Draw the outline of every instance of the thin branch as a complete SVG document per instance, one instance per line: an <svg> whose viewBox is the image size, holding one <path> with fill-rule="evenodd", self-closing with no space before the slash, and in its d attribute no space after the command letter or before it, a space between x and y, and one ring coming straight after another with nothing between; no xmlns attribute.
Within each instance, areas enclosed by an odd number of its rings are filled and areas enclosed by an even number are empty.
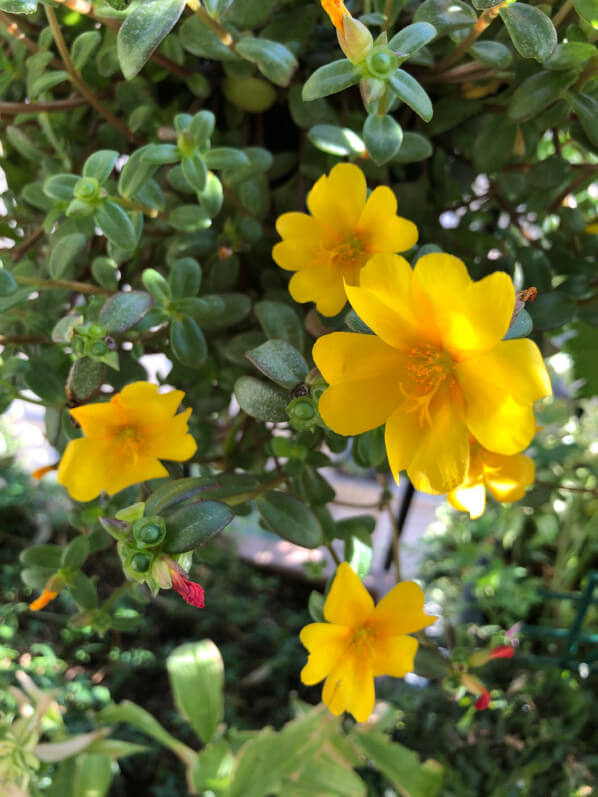
<svg viewBox="0 0 598 797"><path fill-rule="evenodd" d="M500 9L504 4L504 0L500 4L485 10L464 40L448 55L434 66L433 71L438 72L444 71L448 67L458 62L461 58L466 53L479 37L489 26L498 14Z"/></svg>
<svg viewBox="0 0 598 797"><path fill-rule="evenodd" d="M336 552L330 543L327 543L326 546L333 560L337 567L341 564L341 561L338 556Z"/></svg>
<svg viewBox="0 0 598 797"><path fill-rule="evenodd" d="M0 12L0 20L4 25L9 34L16 39L31 52L35 53L39 52L39 48L37 44L26 36L20 28L16 21L9 15L1 11ZM51 64L55 69L62 69L62 64L56 59L52 59Z"/></svg>
<svg viewBox="0 0 598 797"><path fill-rule="evenodd" d="M49 6L43 6L57 47L66 70L72 82L83 96L87 98L88 102L114 127L120 131L131 143L141 146L144 142L137 136L101 102L93 91L89 88L76 69L71 59L69 51L65 41L54 9Z"/></svg>
<svg viewBox="0 0 598 797"><path fill-rule="evenodd" d="M58 289L62 290L75 291L80 293L93 294L112 295L112 291L86 283L77 281L57 280L21 276L14 274L14 278L17 283L43 289Z"/></svg>
<svg viewBox="0 0 598 797"><path fill-rule="evenodd" d="M0 113L12 115L23 113L61 112L89 105L89 101L83 97L73 97L65 99L54 101L32 103L22 102L10 102L0 101Z"/></svg>
<svg viewBox="0 0 598 797"><path fill-rule="evenodd" d="M19 336L20 335L10 336L0 335L0 345L19 344L49 344L53 341L41 336L25 336L27 335Z"/></svg>
<svg viewBox="0 0 598 797"><path fill-rule="evenodd" d="M16 260L20 259L30 248L36 244L39 239L44 235L44 229L42 224L37 229L26 238L21 245L13 248L9 250L9 254Z"/></svg>
<svg viewBox="0 0 598 797"><path fill-rule="evenodd" d="M554 27L558 29L572 10L574 5L574 0L565 0L564 4L561 7L555 14L552 20Z"/></svg>
<svg viewBox="0 0 598 797"><path fill-rule="evenodd" d="M548 212L552 213L556 212L566 197L582 187L587 182L592 180L594 175L591 170L589 173L584 171L563 191L559 195L551 205Z"/></svg>
<svg viewBox="0 0 598 797"><path fill-rule="evenodd" d="M595 495L598 495L598 488L587 488L563 485L564 484L557 484L537 479L535 481L535 485L546 487L556 490L565 490L571 492Z"/></svg>
<svg viewBox="0 0 598 797"><path fill-rule="evenodd" d="M196 15L198 16L205 26L209 28L218 38L222 43L234 52L236 52L235 43L231 34L221 25L207 13L198 0L187 0L187 4Z"/></svg>

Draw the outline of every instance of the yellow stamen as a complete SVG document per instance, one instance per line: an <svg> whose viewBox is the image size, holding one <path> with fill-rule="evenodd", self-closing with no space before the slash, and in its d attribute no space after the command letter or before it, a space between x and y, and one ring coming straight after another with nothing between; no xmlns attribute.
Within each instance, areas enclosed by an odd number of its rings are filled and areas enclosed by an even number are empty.
<svg viewBox="0 0 598 797"><path fill-rule="evenodd" d="M407 390L401 382L399 386L402 393L414 405L405 407L407 412L418 412L418 424L431 426L432 422L430 411L431 402L442 384L452 377L452 361L449 355L431 344L425 343L411 348L408 353L407 369L411 379L412 390Z"/></svg>
<svg viewBox="0 0 598 797"><path fill-rule="evenodd" d="M35 600L31 603L29 605L30 610L34 611L38 611L44 608L52 601L58 596L58 592L54 591L44 588L42 594Z"/></svg>

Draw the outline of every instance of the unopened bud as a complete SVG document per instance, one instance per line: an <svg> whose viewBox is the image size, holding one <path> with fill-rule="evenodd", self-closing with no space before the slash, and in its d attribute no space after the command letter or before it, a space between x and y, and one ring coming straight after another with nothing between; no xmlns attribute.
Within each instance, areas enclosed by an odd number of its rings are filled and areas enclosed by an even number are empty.
<svg viewBox="0 0 598 797"><path fill-rule="evenodd" d="M99 521L102 527L113 537L118 540L122 540L127 538L131 531L131 527L130 523L114 518L99 517Z"/></svg>
<svg viewBox="0 0 598 797"><path fill-rule="evenodd" d="M375 77L363 77L359 85L361 94L363 101L366 106L378 101L382 96L386 89L386 82Z"/></svg>
<svg viewBox="0 0 598 797"><path fill-rule="evenodd" d="M146 555L141 553L136 553L131 557L130 564L131 569L137 573L144 573L148 571L150 566L151 562L150 558Z"/></svg>
<svg viewBox="0 0 598 797"><path fill-rule="evenodd" d="M348 15L343 15L343 22L342 29L337 29L337 36L340 47L350 62L354 64L359 64L367 57L373 46L373 38L368 28L356 19Z"/></svg>
<svg viewBox="0 0 598 797"><path fill-rule="evenodd" d="M136 540L140 548L153 547L162 542L166 534L166 526L163 518L156 516L147 518L143 518L134 524L133 531Z"/></svg>
<svg viewBox="0 0 598 797"><path fill-rule="evenodd" d="M115 514L116 519L125 521L129 523L134 523L142 518L145 510L145 502L137 502L125 508Z"/></svg>

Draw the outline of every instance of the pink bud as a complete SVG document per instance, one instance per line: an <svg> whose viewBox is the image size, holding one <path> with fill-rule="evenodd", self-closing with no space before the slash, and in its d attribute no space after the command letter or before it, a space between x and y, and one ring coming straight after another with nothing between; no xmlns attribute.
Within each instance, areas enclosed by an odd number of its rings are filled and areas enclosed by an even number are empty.
<svg viewBox="0 0 598 797"><path fill-rule="evenodd" d="M515 652L515 648L510 645L505 645L494 648L490 653L488 659L507 658L512 658Z"/></svg>
<svg viewBox="0 0 598 797"><path fill-rule="evenodd" d="M199 584L188 579L185 574L176 569L171 569L172 587L189 604L198 608L204 608L205 604L204 597L204 590Z"/></svg>
<svg viewBox="0 0 598 797"><path fill-rule="evenodd" d="M475 702L474 705L477 710L482 711L487 709L491 700L491 696L488 690L485 689Z"/></svg>

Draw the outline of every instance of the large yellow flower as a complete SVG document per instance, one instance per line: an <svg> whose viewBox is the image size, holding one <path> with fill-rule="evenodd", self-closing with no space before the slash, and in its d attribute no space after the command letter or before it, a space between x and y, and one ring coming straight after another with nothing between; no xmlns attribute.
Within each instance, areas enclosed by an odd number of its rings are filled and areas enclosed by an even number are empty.
<svg viewBox="0 0 598 797"><path fill-rule="evenodd" d="M177 390L159 395L156 385L145 382L136 382L128 385L108 402L84 405L69 411L86 436L69 442L59 465L57 479L76 501L90 501L104 490L112 495L129 486L145 480L168 476L168 472L158 459L185 461L195 454L197 446L189 432L187 424L191 409L175 414L185 393Z"/></svg>
<svg viewBox="0 0 598 797"><path fill-rule="evenodd" d="M474 283L461 260L447 254L429 254L419 259L414 270L398 255L375 255L362 270L360 287L346 285L347 295L356 313L376 334L333 333L316 340L312 356L329 385L320 399L320 414L332 431L351 436L386 424L385 441L390 467L396 478L404 468L418 490L445 493L464 483L468 470L470 432L487 450L508 456L526 449L536 430L532 403L551 393L550 381L538 347L528 339L502 341L514 312L515 292L510 276L500 271Z"/></svg>
<svg viewBox="0 0 598 797"><path fill-rule="evenodd" d="M357 284L360 270L374 253L394 253L408 250L416 243L418 235L416 226L411 222L396 215L397 201L391 189L380 185L366 198L366 180L361 170L353 164L337 164L328 176L324 175L316 182L306 200L311 215L298 212L285 213L277 219L276 227L283 240L273 247L273 259L281 268L296 272L289 283L289 291L296 302L315 301L318 312L331 317L341 311L347 300L344 283Z"/></svg>
<svg viewBox="0 0 598 797"><path fill-rule="evenodd" d="M472 441L470 449L470 457L468 473L465 482L447 494L447 499L455 509L468 512L473 520L484 514L486 498L486 488L498 502L509 503L522 499L527 487L533 483L535 476L535 466L533 460L525 454L518 454L507 456L490 452L479 445L476 441Z"/></svg>
<svg viewBox="0 0 598 797"><path fill-rule="evenodd" d="M359 723L366 721L374 708L375 698L374 677L381 675L402 677L413 668L413 660L418 647L417 640L407 635L422 629L438 619L423 613L424 596L421 588L414 582L399 582L374 608L374 602L358 577L347 563L340 563L324 607L325 623L311 623L301 630L300 639L309 652L309 658L301 673L302 683L312 686L325 678L322 700L336 716L348 710Z"/></svg>

